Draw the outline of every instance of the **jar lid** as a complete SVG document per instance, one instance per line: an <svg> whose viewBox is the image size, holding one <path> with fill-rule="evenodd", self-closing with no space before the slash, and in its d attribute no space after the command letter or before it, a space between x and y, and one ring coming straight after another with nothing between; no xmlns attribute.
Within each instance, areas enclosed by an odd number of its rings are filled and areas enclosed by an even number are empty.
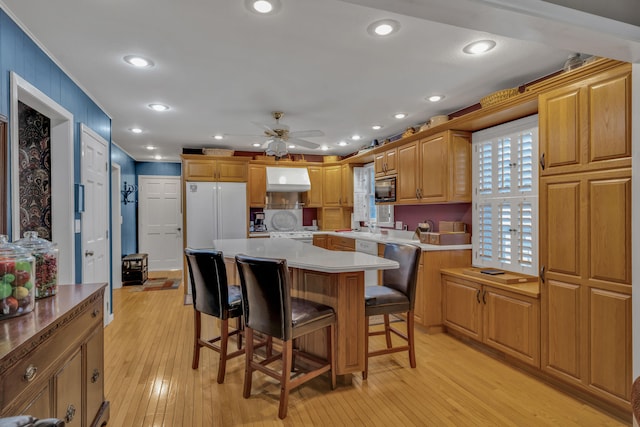
<svg viewBox="0 0 640 427"><path fill-rule="evenodd" d="M16 241L14 243L19 246L25 248L33 250L43 250L47 250L54 249L56 245L48 240L44 239L38 237L38 233L35 231L26 231L23 238Z"/></svg>
<svg viewBox="0 0 640 427"><path fill-rule="evenodd" d="M30 257L30 252L26 249L15 244L10 243L7 235L0 235L0 257L5 258L19 258Z"/></svg>

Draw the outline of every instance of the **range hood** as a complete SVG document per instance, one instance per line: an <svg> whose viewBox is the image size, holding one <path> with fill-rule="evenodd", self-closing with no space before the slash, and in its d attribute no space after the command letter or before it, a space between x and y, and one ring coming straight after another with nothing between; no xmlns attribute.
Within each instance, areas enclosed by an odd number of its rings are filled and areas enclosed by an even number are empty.
<svg viewBox="0 0 640 427"><path fill-rule="evenodd" d="M267 184L266 188L267 192L305 192L310 190L310 180L307 168L270 167L266 167L266 180Z"/></svg>

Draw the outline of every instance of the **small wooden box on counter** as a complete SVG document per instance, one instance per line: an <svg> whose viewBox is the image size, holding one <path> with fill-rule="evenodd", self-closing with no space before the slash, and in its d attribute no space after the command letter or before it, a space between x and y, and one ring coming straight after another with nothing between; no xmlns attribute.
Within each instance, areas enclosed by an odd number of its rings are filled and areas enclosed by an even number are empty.
<svg viewBox="0 0 640 427"><path fill-rule="evenodd" d="M428 232L426 233L420 233L420 239L421 243L437 245L450 245L471 244L471 234L462 232Z"/></svg>
<svg viewBox="0 0 640 427"><path fill-rule="evenodd" d="M465 223L460 221L439 221L438 228L439 232L466 232L467 228Z"/></svg>

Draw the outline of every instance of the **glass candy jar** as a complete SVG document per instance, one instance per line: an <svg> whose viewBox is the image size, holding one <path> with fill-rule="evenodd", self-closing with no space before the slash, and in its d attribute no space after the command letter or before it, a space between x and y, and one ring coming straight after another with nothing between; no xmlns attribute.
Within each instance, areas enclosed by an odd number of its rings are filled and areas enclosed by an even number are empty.
<svg viewBox="0 0 640 427"><path fill-rule="evenodd" d="M28 250L14 244L8 243L8 237L4 235L0 235L0 320L28 313L33 310L35 302L34 269L35 260Z"/></svg>
<svg viewBox="0 0 640 427"><path fill-rule="evenodd" d="M48 297L56 294L58 281L57 276L58 269L57 265L58 261L58 249L56 244L38 237L38 233L34 231L26 231L23 238L17 241L16 240L15 244L31 252L35 260L35 285L36 289L35 296L36 299Z"/></svg>

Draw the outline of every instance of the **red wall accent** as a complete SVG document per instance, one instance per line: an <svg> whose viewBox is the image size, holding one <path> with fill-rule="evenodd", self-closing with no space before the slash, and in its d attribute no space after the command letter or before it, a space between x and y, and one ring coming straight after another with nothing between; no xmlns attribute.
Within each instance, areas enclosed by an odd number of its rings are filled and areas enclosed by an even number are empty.
<svg viewBox="0 0 640 427"><path fill-rule="evenodd" d="M402 221L404 225L408 225L408 230L415 230L418 223L428 220L434 221L435 231L439 231L438 226L439 221L461 221L467 224L467 230L471 233L472 219L472 207L471 203L461 203L457 204L418 205L395 205L394 214L395 221Z"/></svg>

